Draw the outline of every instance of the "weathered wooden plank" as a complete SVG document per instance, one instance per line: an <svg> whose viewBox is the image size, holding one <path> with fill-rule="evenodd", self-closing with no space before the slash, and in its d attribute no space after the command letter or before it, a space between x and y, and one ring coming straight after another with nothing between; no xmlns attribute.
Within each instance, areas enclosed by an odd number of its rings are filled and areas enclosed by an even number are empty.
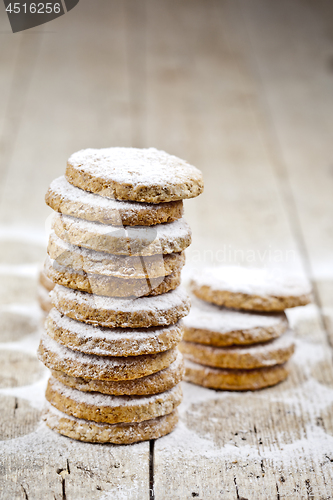
<svg viewBox="0 0 333 500"><path fill-rule="evenodd" d="M21 123L12 160L9 164L6 181L1 187L0 195L3 199L1 207L0 223L37 225L43 227L45 219L50 212L44 204L44 196L48 185L52 179L64 173L67 159L72 152L85 147L99 147L117 145L129 145L131 140L131 118L129 112L129 93L128 70L126 55L126 38L124 6L122 2L102 0L97 5L82 1L75 9L75 15L69 14L54 21L52 25L54 30L47 33L42 38L38 62L31 82L28 100L22 114Z"/></svg>
<svg viewBox="0 0 333 500"><path fill-rule="evenodd" d="M0 61L1 70L0 75L0 176L2 182L8 168L8 163L12 155L21 115L22 109L24 105L38 47L38 40L33 37L28 37L21 33L13 34L10 27L4 4L0 4L0 9L1 13L0 18L0 38L1 42Z"/></svg>

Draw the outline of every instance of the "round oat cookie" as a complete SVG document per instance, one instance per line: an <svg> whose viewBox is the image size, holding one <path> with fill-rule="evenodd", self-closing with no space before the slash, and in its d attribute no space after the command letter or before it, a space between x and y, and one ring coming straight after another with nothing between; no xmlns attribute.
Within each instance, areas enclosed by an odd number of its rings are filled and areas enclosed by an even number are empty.
<svg viewBox="0 0 333 500"><path fill-rule="evenodd" d="M174 201L156 204L127 201L121 201L114 199L110 199L85 191L74 186L68 182L63 175L53 181L48 190L45 198L47 205L57 212L85 220L118 226L149 226L164 223L171 222L182 217L183 213L183 201Z"/></svg>
<svg viewBox="0 0 333 500"><path fill-rule="evenodd" d="M179 346L180 351L183 353L185 358L198 363L213 367L231 369L250 369L273 366L278 364L282 364L290 358L294 351L294 346L293 335L290 329L278 338L264 343L242 346L220 347L216 347L190 342L182 341Z"/></svg>
<svg viewBox="0 0 333 500"><path fill-rule="evenodd" d="M38 356L45 366L51 370L56 370L64 372L69 375L75 377L81 377L96 380L108 380L113 381L126 380L130 380L143 377L162 370L170 365L177 357L177 348L173 348L167 351L155 354L123 357L105 357L85 354L77 351L74 351L58 343L43 333L38 350Z"/></svg>
<svg viewBox="0 0 333 500"><path fill-rule="evenodd" d="M52 260L56 260L58 264L75 270L83 271L87 273L107 276L124 279L152 279L166 276L181 270L185 263L185 252L167 254L163 255L159 254L144 257L139 256L114 255L104 252L100 252L72 245L56 236L55 233L51 233L48 245L48 254Z"/></svg>
<svg viewBox="0 0 333 500"><path fill-rule="evenodd" d="M53 306L50 297L50 293L44 286L38 285L37 288L37 299L41 309L46 313L49 313Z"/></svg>
<svg viewBox="0 0 333 500"><path fill-rule="evenodd" d="M57 309L53 308L49 314L45 322L45 329L49 336L61 344L73 350L89 354L100 356L134 356L148 354L153 354L171 349L176 346L182 340L182 326L180 322L166 327L154 327L137 329L113 328L113 329L90 325L72 319L61 314Z"/></svg>
<svg viewBox="0 0 333 500"><path fill-rule="evenodd" d="M148 256L158 254L166 254L182 252L191 244L191 231L189 226L183 218L170 223L153 226L140 226L132 227L128 226L120 227L102 224L95 222L86 221L59 214L55 214L52 220L52 228L58 237L71 244L92 250L104 252L115 255Z"/></svg>
<svg viewBox="0 0 333 500"><path fill-rule="evenodd" d="M52 370L52 376L65 385L84 392L96 392L118 396L125 395L148 395L161 393L170 389L182 381L184 374L184 364L182 354L178 352L176 360L168 367L160 371L138 379L121 381L116 382L112 381L93 380L77 377L72 377L60 371Z"/></svg>
<svg viewBox="0 0 333 500"><path fill-rule="evenodd" d="M282 270L275 271L266 269L240 267L236 266L221 266L223 267L207 268L196 274L191 281L191 288L194 294L199 298L218 305L232 308L261 311L282 311L288 308L305 305L311 302L311 288L309 283L300 277L291 275Z"/></svg>
<svg viewBox="0 0 333 500"><path fill-rule="evenodd" d="M45 272L50 279L55 283L73 289L101 296L114 297L133 297L154 296L163 294L178 287L181 281L181 272L177 271L167 276L153 279L125 279L93 274L89 274L82 271L77 271L58 264L58 262L47 257L45 264Z"/></svg>
<svg viewBox="0 0 333 500"><path fill-rule="evenodd" d="M45 395L47 401L60 411L75 417L93 421L113 424L123 422L139 422L162 416L171 413L180 403L182 399L182 394L181 385L179 384L164 393L146 396L116 396L94 393L82 392L64 385L57 380L51 377L48 382Z"/></svg>
<svg viewBox="0 0 333 500"><path fill-rule="evenodd" d="M142 149L118 147L99 149L87 149L76 152L68 159L65 177L68 182L77 187L110 198L150 203L167 202L195 197L203 193L203 179L200 171L185 161L154 148Z"/></svg>
<svg viewBox="0 0 333 500"><path fill-rule="evenodd" d="M233 309L229 309L205 302L196 298L191 298L191 309L189 315L183 320L184 330L184 340L197 343L215 346L222 346L252 344L268 341L278 337L286 331L288 327L288 321L285 313L246 312Z"/></svg>
<svg viewBox="0 0 333 500"><path fill-rule="evenodd" d="M56 285L54 289L50 294L53 305L63 314L73 319L94 325L112 328L137 328L157 326L163 326L173 324L188 314L190 309L190 300L184 288L178 287L174 290L158 296L134 298L125 298L125 299L100 296L74 290L58 285Z"/></svg>
<svg viewBox="0 0 333 500"><path fill-rule="evenodd" d="M214 368L206 366L187 360L185 362L185 380L194 384L213 389L222 390L241 391L256 390L275 385L287 378L289 371L286 364L248 370L244 369L224 369Z"/></svg>
<svg viewBox="0 0 333 500"><path fill-rule="evenodd" d="M61 412L48 403L46 403L42 417L48 427L61 434L70 438L86 442L97 443L129 444L158 438L167 434L174 430L178 422L178 414L177 409L169 414L153 419L135 423L126 423L112 424L98 423L73 417Z"/></svg>

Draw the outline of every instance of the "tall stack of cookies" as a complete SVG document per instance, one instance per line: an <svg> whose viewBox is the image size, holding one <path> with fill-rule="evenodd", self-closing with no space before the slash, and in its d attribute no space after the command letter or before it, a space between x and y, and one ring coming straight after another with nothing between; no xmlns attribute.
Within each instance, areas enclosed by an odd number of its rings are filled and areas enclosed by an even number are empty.
<svg viewBox="0 0 333 500"><path fill-rule="evenodd" d="M50 295L54 306L47 317L39 348L39 357L52 373L46 392L47 405L43 416L49 427L67 436L84 441L96 442L129 443L157 438L173 430L177 422L177 408L182 398L180 383L184 370L182 356L176 348L182 337L181 319L189 312L189 298L180 285L185 248L192 242L190 228L183 218L183 199L198 196L203 189L201 172L186 162L157 149L109 148L81 150L69 157L65 176L53 181L46 196L46 202L55 211L44 274L56 284Z"/></svg>
<svg viewBox="0 0 333 500"><path fill-rule="evenodd" d="M190 285L195 297L192 302L191 312L184 320L184 339L181 343L180 350L184 354L186 370L185 380L208 388L227 390L255 390L274 385L285 379L288 374L288 361L294 351L293 337L284 309L306 305L311 301L311 292L310 285L304 281L281 272L273 273L265 269L226 267L204 269L193 278Z"/></svg>

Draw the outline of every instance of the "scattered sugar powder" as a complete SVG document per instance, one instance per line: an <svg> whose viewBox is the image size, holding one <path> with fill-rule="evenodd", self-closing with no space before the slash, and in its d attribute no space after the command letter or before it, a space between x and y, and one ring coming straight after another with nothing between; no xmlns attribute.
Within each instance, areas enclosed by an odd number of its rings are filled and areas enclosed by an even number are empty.
<svg viewBox="0 0 333 500"><path fill-rule="evenodd" d="M29 402L32 407L40 410L43 408L45 401L45 391L49 377L49 370L45 369L40 379L36 382L30 385L10 388L0 388L0 394L2 395L11 396L23 399Z"/></svg>
<svg viewBox="0 0 333 500"><path fill-rule="evenodd" d="M205 286L209 287L213 290L230 292L235 293L242 293L250 295L260 295L264 296L271 295L278 297L298 296L311 293L311 288L309 283L305 278L298 274L294 275L280 269L252 268L237 266L222 266L202 269L196 275L192 277L192 284L196 287L201 287Z"/></svg>

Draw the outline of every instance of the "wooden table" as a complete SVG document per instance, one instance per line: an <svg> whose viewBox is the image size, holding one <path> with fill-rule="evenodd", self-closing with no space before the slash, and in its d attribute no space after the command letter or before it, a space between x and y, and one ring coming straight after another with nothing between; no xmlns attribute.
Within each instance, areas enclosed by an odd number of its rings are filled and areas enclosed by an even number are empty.
<svg viewBox="0 0 333 500"><path fill-rule="evenodd" d="M333 340L333 77L332 2L303 0L178 0L82 0L70 13L44 26L13 35L1 2L0 37L0 302L0 375L1 499L111 500L242 499L333 499L333 373L331 345ZM93 445L76 442L49 431L39 420L46 375L35 355L40 317L35 298L36 272L45 255L44 223L50 212L42 201L49 182L64 172L67 156L80 148L110 146L155 146L187 159L203 170L206 188L202 197L186 202L187 218L193 229L193 244L187 256L188 269L216 263L285 266L305 273L314 285L315 304L290 312L297 343L290 379L276 387L254 393L215 392L185 383L180 425L174 433L159 440L130 446Z"/></svg>

